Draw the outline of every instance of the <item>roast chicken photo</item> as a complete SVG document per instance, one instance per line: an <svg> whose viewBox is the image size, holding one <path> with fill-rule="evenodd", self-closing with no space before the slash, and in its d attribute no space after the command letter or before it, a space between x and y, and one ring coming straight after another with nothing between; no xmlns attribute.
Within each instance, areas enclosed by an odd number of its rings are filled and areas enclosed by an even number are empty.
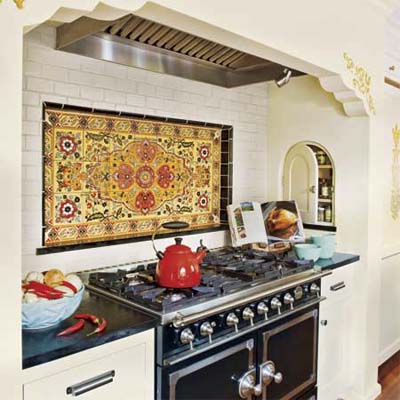
<svg viewBox="0 0 400 400"><path fill-rule="evenodd" d="M269 234L283 239L287 239L294 235L298 228L297 223L298 219L296 214L290 211L283 208L279 208L275 207L269 213L266 220L266 223Z"/></svg>

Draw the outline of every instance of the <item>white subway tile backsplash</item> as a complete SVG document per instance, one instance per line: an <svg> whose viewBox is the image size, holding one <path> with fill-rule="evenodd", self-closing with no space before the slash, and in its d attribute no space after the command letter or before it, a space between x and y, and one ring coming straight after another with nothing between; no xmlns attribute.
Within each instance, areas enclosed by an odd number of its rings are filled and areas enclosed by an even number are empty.
<svg viewBox="0 0 400 400"><path fill-rule="evenodd" d="M49 94L44 94L40 96L40 101L41 103L45 102L49 102L61 104L65 104L67 100L66 96L62 96Z"/></svg>
<svg viewBox="0 0 400 400"><path fill-rule="evenodd" d="M146 107L157 109L164 109L164 100L157 97L147 97L146 100Z"/></svg>
<svg viewBox="0 0 400 400"><path fill-rule="evenodd" d="M41 107L37 107L27 106L25 107L26 117L25 115L26 121L36 121L38 122L42 120L42 109Z"/></svg>
<svg viewBox="0 0 400 400"><path fill-rule="evenodd" d="M23 73L27 76L40 76L42 72L42 65L39 63L31 61L25 61L23 65Z"/></svg>
<svg viewBox="0 0 400 400"><path fill-rule="evenodd" d="M86 86L82 86L80 91L80 95L83 99L87 99L95 101L99 101L103 100L104 94L104 93L103 89L95 88Z"/></svg>
<svg viewBox="0 0 400 400"><path fill-rule="evenodd" d="M127 95L127 104L131 106L138 106L140 107L145 105L146 98L145 97L140 95L136 95L132 94L133 95Z"/></svg>
<svg viewBox="0 0 400 400"><path fill-rule="evenodd" d="M32 135L40 136L41 134L41 123L39 122L27 121L23 121L22 124L22 130L23 136Z"/></svg>
<svg viewBox="0 0 400 400"><path fill-rule="evenodd" d="M53 92L54 84L55 83L51 81L46 79L33 77L27 77L27 90L31 91L35 91L41 93L49 93Z"/></svg>
<svg viewBox="0 0 400 400"><path fill-rule="evenodd" d="M141 95L150 96L155 96L156 94L156 87L147 83L141 82L140 81L137 85L137 93Z"/></svg>
<svg viewBox="0 0 400 400"><path fill-rule="evenodd" d="M55 82L54 87L54 92L59 95L62 95L72 97L78 97L80 93L80 87L79 85L64 83Z"/></svg>
<svg viewBox="0 0 400 400"><path fill-rule="evenodd" d="M258 84L232 89L228 89L180 78L114 64L54 50L55 27L42 27L35 31L34 40L24 45L24 109L22 153L23 167L23 256L24 270L45 268L58 265L66 260L62 253L37 257L34 250L41 245L42 136L41 114L43 101L125 112L195 120L234 125L234 200L264 200L266 189L266 168L267 128L266 119L268 108L266 84ZM117 258L121 263L132 259L132 251L121 252L122 246L109 246L105 252L101 249L72 252L68 260L68 267L74 271L86 266L112 265ZM141 249L140 258L152 257L151 246L144 242L139 244L126 245L124 249ZM205 235L205 241L212 237L212 242L224 243L225 233Z"/></svg>
<svg viewBox="0 0 400 400"><path fill-rule="evenodd" d="M59 81L63 82L67 80L68 72L68 70L64 68L56 66L48 65L43 65L42 72L42 76L45 77L50 80Z"/></svg>
<svg viewBox="0 0 400 400"><path fill-rule="evenodd" d="M120 104L126 104L127 98L126 94L125 93L109 90L105 90L104 95L104 99L106 102Z"/></svg>
<svg viewBox="0 0 400 400"><path fill-rule="evenodd" d="M24 91L23 94L23 105L38 106L39 104L40 97L38 93L36 92L30 92Z"/></svg>

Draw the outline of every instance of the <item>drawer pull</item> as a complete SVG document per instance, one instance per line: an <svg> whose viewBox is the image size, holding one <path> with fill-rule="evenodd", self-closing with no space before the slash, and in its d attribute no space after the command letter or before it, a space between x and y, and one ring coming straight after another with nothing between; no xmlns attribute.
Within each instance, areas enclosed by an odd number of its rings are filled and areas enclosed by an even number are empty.
<svg viewBox="0 0 400 400"><path fill-rule="evenodd" d="M344 281L340 282L339 282L331 286L330 289L332 291L337 291L342 289L346 287L345 283L344 282Z"/></svg>
<svg viewBox="0 0 400 400"><path fill-rule="evenodd" d="M97 376L74 385L70 386L66 389L66 394L76 397L90 391L113 382L115 375L115 370L113 370Z"/></svg>

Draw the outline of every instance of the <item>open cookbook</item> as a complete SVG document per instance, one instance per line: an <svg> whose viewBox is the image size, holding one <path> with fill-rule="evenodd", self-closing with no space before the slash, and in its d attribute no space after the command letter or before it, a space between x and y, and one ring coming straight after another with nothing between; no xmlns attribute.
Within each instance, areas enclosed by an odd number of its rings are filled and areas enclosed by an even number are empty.
<svg viewBox="0 0 400 400"><path fill-rule="evenodd" d="M257 243L265 244L277 242L304 242L305 238L301 216L295 201L281 201L267 202L262 204L250 201L240 203L236 205L230 205L227 207L232 243L234 247Z"/></svg>

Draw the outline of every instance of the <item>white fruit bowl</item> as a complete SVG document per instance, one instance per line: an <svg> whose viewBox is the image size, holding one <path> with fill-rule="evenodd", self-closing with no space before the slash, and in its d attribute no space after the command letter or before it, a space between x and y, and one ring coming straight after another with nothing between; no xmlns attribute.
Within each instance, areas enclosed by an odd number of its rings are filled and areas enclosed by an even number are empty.
<svg viewBox="0 0 400 400"><path fill-rule="evenodd" d="M48 300L31 303L22 303L22 328L25 330L35 330L48 328L56 325L68 318L77 310L83 298L84 292L84 286L74 295L55 300Z"/></svg>

